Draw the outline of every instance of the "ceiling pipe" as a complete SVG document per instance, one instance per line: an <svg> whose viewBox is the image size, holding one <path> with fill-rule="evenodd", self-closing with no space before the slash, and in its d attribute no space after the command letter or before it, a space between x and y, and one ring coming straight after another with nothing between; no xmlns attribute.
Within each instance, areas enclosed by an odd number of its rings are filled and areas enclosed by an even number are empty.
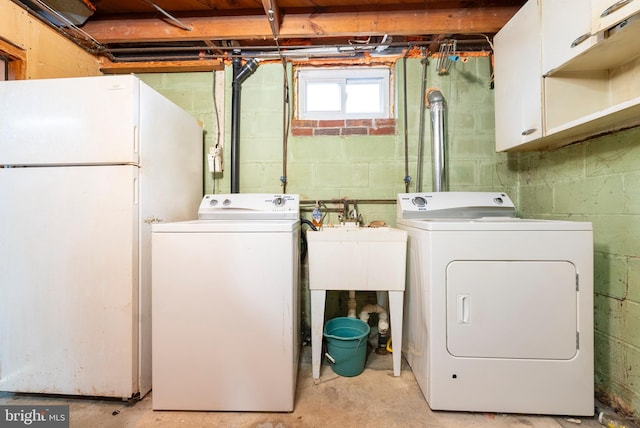
<svg viewBox="0 0 640 428"><path fill-rule="evenodd" d="M258 68L258 61L254 58L248 60L243 67L240 55L240 51L234 51L234 56L232 61L233 75L232 87L231 114L231 164L230 168L231 180L231 193L239 193L239 172L240 174L239 164L240 116L241 105L240 101L241 97L241 84Z"/></svg>
<svg viewBox="0 0 640 428"><path fill-rule="evenodd" d="M242 50L244 58L256 58L260 60L279 59L281 55L285 57L332 57L349 56L372 51L379 55L376 49L380 44L370 44L357 46L338 44L323 44L314 46L304 45L289 45L280 47L281 52L278 52L279 46L253 46L249 45L236 47L234 51ZM230 57L229 52L211 53L212 50L224 50L228 47L222 46L211 47L196 43L190 46L168 46L160 45L154 46L100 47L100 53L107 53L115 56L123 54L123 57L117 57L116 61L168 60L174 59L172 55L185 52L184 57L178 56L177 59L190 59L217 58L226 59ZM386 43L384 52L385 56L402 55L405 49L417 48L426 46L433 42L413 42L398 42ZM482 39L457 40L458 48L463 44L487 44L486 40ZM139 54L136 56L124 56L126 54ZM484 48L476 51L486 51Z"/></svg>

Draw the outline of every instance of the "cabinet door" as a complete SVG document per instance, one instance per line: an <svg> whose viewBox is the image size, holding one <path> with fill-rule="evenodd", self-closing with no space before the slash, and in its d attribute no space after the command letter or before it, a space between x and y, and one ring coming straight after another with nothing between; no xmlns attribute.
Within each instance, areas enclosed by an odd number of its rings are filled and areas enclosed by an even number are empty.
<svg viewBox="0 0 640 428"><path fill-rule="evenodd" d="M496 150L501 151L513 148L542 137L542 90L540 24L538 0L529 0L500 31L494 38L495 59L494 64L495 90Z"/></svg>
<svg viewBox="0 0 640 428"><path fill-rule="evenodd" d="M591 0L592 16L592 32L595 33L605 30L613 26L635 14L640 12L640 0Z"/></svg>
<svg viewBox="0 0 640 428"><path fill-rule="evenodd" d="M545 76L595 44L597 40L596 36L591 34L591 2L583 0L541 0L541 24L542 46L542 71Z"/></svg>

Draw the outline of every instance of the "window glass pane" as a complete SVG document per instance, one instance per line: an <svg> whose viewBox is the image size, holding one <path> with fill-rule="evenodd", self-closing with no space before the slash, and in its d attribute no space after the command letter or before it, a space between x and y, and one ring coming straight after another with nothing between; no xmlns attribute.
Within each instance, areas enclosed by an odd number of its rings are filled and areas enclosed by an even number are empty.
<svg viewBox="0 0 640 428"><path fill-rule="evenodd" d="M336 119L388 118L393 110L390 80L390 69L386 67L356 67L347 67L305 68L298 69L297 117L301 119L332 120Z"/></svg>
<svg viewBox="0 0 640 428"><path fill-rule="evenodd" d="M323 82L319 83L313 82L308 82L306 89L306 110L309 111L325 112L330 111L341 111L341 85L337 82Z"/></svg>
<svg viewBox="0 0 640 428"><path fill-rule="evenodd" d="M371 79L365 80L348 80L346 87L346 113L378 113L382 111L380 91L381 87L379 81Z"/></svg>

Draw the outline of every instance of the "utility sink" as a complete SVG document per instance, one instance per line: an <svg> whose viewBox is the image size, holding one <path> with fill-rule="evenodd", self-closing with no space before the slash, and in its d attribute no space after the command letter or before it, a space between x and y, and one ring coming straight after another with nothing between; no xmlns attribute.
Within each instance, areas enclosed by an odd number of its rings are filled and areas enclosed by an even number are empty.
<svg viewBox="0 0 640 428"><path fill-rule="evenodd" d="M309 230L307 234L309 261L309 277L310 289L337 290L404 290L406 258L407 236L406 231L385 226L376 228L347 226L325 226L318 231Z"/></svg>
<svg viewBox="0 0 640 428"><path fill-rule="evenodd" d="M318 231L308 230L307 234L309 265L309 285L311 297L312 375L314 379L318 379L320 374L322 339L326 294L326 290L344 290L388 292L389 306L393 344L393 376L400 376L401 362L403 302L405 282L407 240L406 231L388 227L370 228L351 226L331 227L325 226Z"/></svg>

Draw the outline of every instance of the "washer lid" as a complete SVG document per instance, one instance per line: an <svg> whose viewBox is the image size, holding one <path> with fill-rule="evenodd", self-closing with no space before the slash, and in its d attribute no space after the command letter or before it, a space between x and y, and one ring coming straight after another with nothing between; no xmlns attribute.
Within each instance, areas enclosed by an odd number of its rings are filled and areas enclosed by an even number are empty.
<svg viewBox="0 0 640 428"><path fill-rule="evenodd" d="M505 193L497 192L432 192L430 193L406 193L398 194L397 201L397 219L459 218L506 217L515 217L516 212L514 204Z"/></svg>
<svg viewBox="0 0 640 428"><path fill-rule="evenodd" d="M279 220L290 219L297 220L299 217L299 195L283 194L209 194L204 196L198 211L198 218L201 220Z"/></svg>
<svg viewBox="0 0 640 428"><path fill-rule="evenodd" d="M286 233L290 234L299 229L300 220L253 220L249 221L239 220L196 220L192 221L160 223L152 224L152 231L154 234L161 233L197 233L204 234L211 233L215 234L232 233L249 233L253 234L260 233Z"/></svg>
<svg viewBox="0 0 640 428"><path fill-rule="evenodd" d="M530 219L526 219L503 217L486 217L473 219L452 218L416 219L407 219L397 218L397 224L400 229L412 228L430 231L459 231L463 232L474 231L548 231L592 231L592 226L591 222L558 220Z"/></svg>

